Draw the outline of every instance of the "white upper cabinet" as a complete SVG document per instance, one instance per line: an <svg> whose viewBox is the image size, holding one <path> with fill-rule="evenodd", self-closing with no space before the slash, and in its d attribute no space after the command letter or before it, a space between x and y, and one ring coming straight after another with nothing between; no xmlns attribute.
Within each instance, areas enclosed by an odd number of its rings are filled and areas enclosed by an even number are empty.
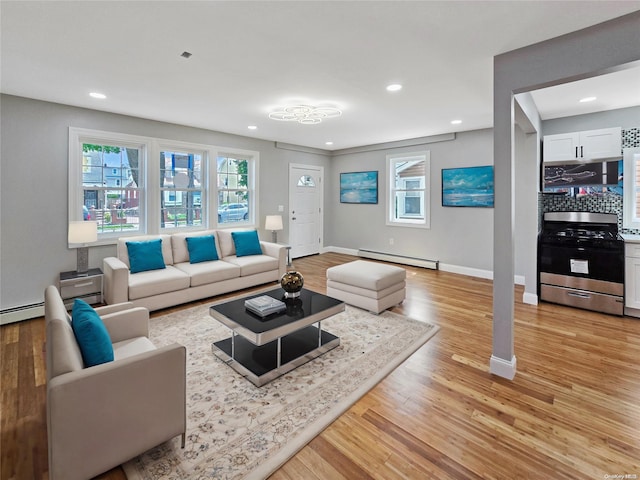
<svg viewBox="0 0 640 480"><path fill-rule="evenodd" d="M543 160L545 163L552 162L562 162L587 161L610 158L621 157L621 150L622 140L620 127L552 135L543 136Z"/></svg>

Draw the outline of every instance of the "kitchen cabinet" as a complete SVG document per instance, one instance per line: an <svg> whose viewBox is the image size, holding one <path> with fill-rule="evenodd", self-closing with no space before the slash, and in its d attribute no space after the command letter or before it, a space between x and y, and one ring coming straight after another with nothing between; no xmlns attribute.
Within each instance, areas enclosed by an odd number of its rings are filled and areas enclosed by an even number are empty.
<svg viewBox="0 0 640 480"><path fill-rule="evenodd" d="M543 136L543 160L545 163L554 162L563 162L586 161L617 157L622 158L621 149L622 142L621 127L611 128L561 134L549 135Z"/></svg>
<svg viewBox="0 0 640 480"><path fill-rule="evenodd" d="M640 317L640 244L633 241L625 241L625 314L636 317Z"/></svg>

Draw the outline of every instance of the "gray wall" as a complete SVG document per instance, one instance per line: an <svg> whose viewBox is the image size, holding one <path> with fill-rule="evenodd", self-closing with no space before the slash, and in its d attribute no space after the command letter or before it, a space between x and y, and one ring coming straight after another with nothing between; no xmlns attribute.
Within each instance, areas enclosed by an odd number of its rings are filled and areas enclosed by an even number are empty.
<svg viewBox="0 0 640 480"><path fill-rule="evenodd" d="M45 285L55 284L59 272L76 268L75 250L67 249L68 155L68 127L73 126L260 151L260 230L267 214L277 213L277 205L284 205L284 231L279 233L279 240L288 241L288 164L293 163L324 166L325 170L324 195L325 203L324 246L355 250L363 248L441 261L443 269L490 275L493 268L493 209L441 207L441 168L493 164L492 129L457 133L454 140L394 148L386 148L334 156L279 148L273 142L22 98L3 95L0 99L1 104L0 277L0 310L40 303ZM391 227L385 224L386 154L422 150L431 151L431 229ZM516 212L517 219L535 219L538 166L535 135L517 131L517 137ZM380 172L379 205L339 204L339 174L346 171L376 170ZM554 133L618 125L637 126L639 108L543 122L543 129ZM516 256L515 274L526 278L526 292L535 294L535 248L536 229L531 222L518 221L515 242ZM90 248L90 266L101 266L101 259L116 252L112 246ZM269 238L268 233L261 231L262 238Z"/></svg>
<svg viewBox="0 0 640 480"><path fill-rule="evenodd" d="M483 208L441 207L441 169L446 168L485 165L492 165L492 130L478 130L467 132L457 133L454 140L397 148L384 149L334 156L331 173L327 177L332 187L330 195L324 199L332 214L325 224L325 245L350 249L366 248L377 251L440 261L444 268L453 267L492 271L492 240L493 208ZM408 228L385 225L385 206L388 177L386 170L386 156L390 154L421 151L430 150L431 172L430 212L431 216L430 229ZM339 174L350 171L379 170L379 203L375 205L339 204ZM389 243L393 237L393 246Z"/></svg>
<svg viewBox="0 0 640 480"><path fill-rule="evenodd" d="M277 205L283 205L288 212L288 163L297 163L323 166L327 171L330 165L329 155L280 149L272 142L194 128L11 96L1 95L1 112L0 245L0 310L41 303L45 287L50 284L56 284L59 272L76 269L76 251L67 248L68 201L68 130L70 126L260 151L260 188L259 228L264 228L264 215L277 212ZM115 254L115 246L90 247L90 267L101 267L103 257ZM279 237L284 241L288 238L286 229ZM325 198L329 198L330 193L325 183ZM261 237L267 239L271 236L263 231Z"/></svg>

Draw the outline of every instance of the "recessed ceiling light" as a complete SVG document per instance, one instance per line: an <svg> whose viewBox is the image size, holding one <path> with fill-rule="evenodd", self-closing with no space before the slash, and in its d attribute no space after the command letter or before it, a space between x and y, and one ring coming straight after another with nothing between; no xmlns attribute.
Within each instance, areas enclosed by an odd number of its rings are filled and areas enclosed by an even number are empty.
<svg viewBox="0 0 640 480"><path fill-rule="evenodd" d="M598 98L594 96L590 96L592 97L586 97L579 100L580 103L585 103L594 101Z"/></svg>
<svg viewBox="0 0 640 480"><path fill-rule="evenodd" d="M183 51L180 55L182 57L186 59L190 58L192 55L193 54L187 51Z"/></svg>
<svg viewBox="0 0 640 480"><path fill-rule="evenodd" d="M386 88L387 91L394 92L398 91L402 89L402 85L398 84L390 84L392 85L388 85Z"/></svg>
<svg viewBox="0 0 640 480"><path fill-rule="evenodd" d="M327 146L333 145L333 142L332 141L329 141L325 142L325 145L329 145Z"/></svg>
<svg viewBox="0 0 640 480"><path fill-rule="evenodd" d="M248 125L248 129L252 130L256 130L258 127L254 125L250 125L249 127Z"/></svg>
<svg viewBox="0 0 640 480"><path fill-rule="evenodd" d="M101 99L106 99L106 95L98 92L92 92L89 94L92 98Z"/></svg>
<svg viewBox="0 0 640 480"><path fill-rule="evenodd" d="M452 120L450 123L453 125L457 125L462 123L462 120Z"/></svg>

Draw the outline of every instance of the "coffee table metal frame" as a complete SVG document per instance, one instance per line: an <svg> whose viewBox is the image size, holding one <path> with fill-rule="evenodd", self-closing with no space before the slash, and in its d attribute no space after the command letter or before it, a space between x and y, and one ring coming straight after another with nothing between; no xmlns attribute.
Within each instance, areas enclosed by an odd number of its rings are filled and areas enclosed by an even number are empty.
<svg viewBox="0 0 640 480"><path fill-rule="evenodd" d="M262 331L256 331L240 323L233 318L218 311L215 307L232 302L242 302L246 299L266 294L277 297L279 292L284 293L282 289L278 288L265 292L248 294L248 295L214 304L209 309L210 315L231 330L231 337L211 344L213 353L237 372L259 387L338 346L340 342L340 338L321 329L321 321L345 310L345 304L335 299L329 307L302 317L290 316L290 321L282 322L283 318L288 316L286 312L272 315L263 319L253 316L263 324ZM278 319L279 325L269 329L268 322ZM311 294L329 298L321 294L306 291ZM243 311L239 315L253 315L249 312ZM255 363L255 358L261 358L262 362ZM263 363L274 364L266 368Z"/></svg>

